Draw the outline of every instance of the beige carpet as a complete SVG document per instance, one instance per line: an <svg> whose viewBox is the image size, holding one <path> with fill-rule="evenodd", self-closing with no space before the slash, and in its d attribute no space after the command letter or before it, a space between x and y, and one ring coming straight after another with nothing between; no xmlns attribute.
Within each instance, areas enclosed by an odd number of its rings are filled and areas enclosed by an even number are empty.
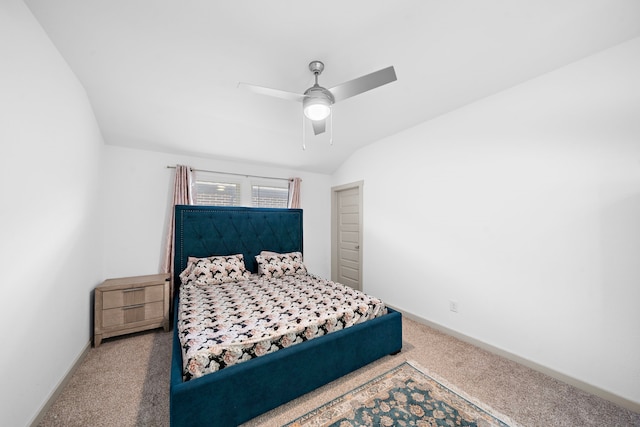
<svg viewBox="0 0 640 427"><path fill-rule="evenodd" d="M413 360L466 393L525 426L640 426L640 415L619 407L611 403L513 362L497 356L408 319L403 318L404 348L399 355L386 357L321 388L244 424L243 427L280 426L341 395L407 360ZM169 426L169 373L171 334L157 330L130 336L108 339L97 349L92 348L63 391L41 420L40 426Z"/></svg>

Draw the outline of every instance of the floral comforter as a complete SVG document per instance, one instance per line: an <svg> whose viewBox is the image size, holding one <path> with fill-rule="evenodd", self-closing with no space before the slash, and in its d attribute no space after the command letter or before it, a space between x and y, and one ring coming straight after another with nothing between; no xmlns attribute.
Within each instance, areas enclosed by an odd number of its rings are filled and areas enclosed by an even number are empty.
<svg viewBox="0 0 640 427"><path fill-rule="evenodd" d="M298 275L267 279L254 275L250 280L211 285L182 284L180 290L178 332L182 347L184 380L200 377L228 366L243 362L353 325L386 314L387 310L382 301L346 286L310 275Z"/></svg>

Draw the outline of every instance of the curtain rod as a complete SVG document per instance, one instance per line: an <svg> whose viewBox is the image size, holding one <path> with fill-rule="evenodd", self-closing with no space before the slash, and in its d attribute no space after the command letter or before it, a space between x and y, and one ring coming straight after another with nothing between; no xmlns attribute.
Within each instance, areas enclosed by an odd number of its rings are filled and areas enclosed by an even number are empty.
<svg viewBox="0 0 640 427"><path fill-rule="evenodd" d="M291 179L289 178L270 177L266 176L260 176L245 174L233 173L218 171L206 170L200 169L190 168L191 171L202 172L214 173L227 175L242 176L248 178L256 178L267 179L278 180L291 181ZM177 167L168 165L167 168L174 169Z"/></svg>

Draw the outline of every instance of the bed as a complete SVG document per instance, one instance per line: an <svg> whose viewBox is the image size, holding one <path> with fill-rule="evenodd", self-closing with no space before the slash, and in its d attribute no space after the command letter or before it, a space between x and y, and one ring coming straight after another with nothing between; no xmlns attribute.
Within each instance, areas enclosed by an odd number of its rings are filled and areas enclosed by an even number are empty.
<svg viewBox="0 0 640 427"><path fill-rule="evenodd" d="M172 352L170 393L170 420L172 426L236 426L338 378L384 356L400 352L402 345L401 314L387 307L387 313L358 324L257 357L196 378L186 380L184 376L181 344L179 337L177 312L180 280L179 275L187 266L189 257L208 257L214 255L242 254L246 268L256 274L258 267L255 257L265 250L281 253L303 252L303 232L302 209L286 209L193 206L175 206L174 307L174 332Z"/></svg>

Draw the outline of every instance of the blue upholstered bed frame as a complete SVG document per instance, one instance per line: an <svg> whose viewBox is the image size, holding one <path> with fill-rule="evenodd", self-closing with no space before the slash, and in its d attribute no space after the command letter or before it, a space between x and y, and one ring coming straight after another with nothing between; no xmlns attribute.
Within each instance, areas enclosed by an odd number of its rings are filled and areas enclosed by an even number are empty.
<svg viewBox="0 0 640 427"><path fill-rule="evenodd" d="M174 331L171 370L170 399L170 414L171 426L236 426L340 377L386 355L399 352L402 346L401 314L389 308L389 314L234 366L186 382L182 381L182 356L174 313ZM178 275L186 266L189 255L199 257L243 253L246 266L255 272L257 268L254 257L263 250L282 252L303 251L303 232L302 209L286 209L192 206L175 206L175 238L174 281L176 288L180 283Z"/></svg>

